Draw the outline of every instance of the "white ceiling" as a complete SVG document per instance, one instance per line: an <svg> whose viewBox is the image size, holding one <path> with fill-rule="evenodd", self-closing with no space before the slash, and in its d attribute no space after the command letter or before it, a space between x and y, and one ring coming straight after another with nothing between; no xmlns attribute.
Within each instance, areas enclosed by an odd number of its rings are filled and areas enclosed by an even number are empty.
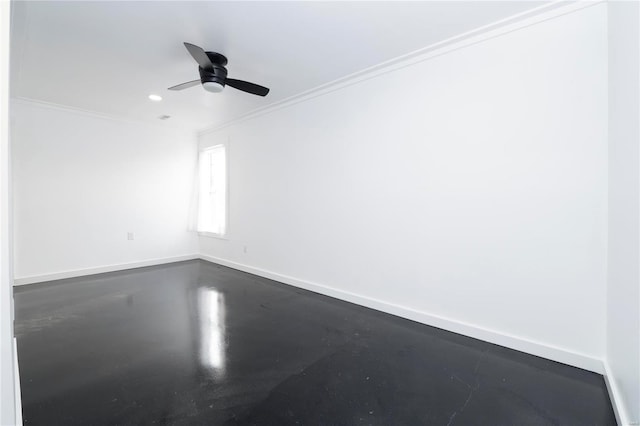
<svg viewBox="0 0 640 426"><path fill-rule="evenodd" d="M530 9L544 3L522 1L374 2L69 2L15 2L12 26L12 96L58 104L103 114L137 120L155 120L162 114L172 115L171 122L196 130L226 122L236 117L339 78L462 33ZM167 91L167 87L198 78L197 66L184 47L183 40L227 55L229 76L254 82L272 88L266 99L227 88L220 94L207 93L199 86L179 92ZM161 103L150 102L147 97L151 92L164 97Z"/></svg>

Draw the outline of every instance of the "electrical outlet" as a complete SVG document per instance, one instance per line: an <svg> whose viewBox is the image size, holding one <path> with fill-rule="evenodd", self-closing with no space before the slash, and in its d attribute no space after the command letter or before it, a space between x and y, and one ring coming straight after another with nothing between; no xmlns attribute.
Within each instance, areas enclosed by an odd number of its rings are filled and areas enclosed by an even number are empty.
<svg viewBox="0 0 640 426"><path fill-rule="evenodd" d="M130 240L134 240L134 233L132 232L127 232L127 239Z"/></svg>

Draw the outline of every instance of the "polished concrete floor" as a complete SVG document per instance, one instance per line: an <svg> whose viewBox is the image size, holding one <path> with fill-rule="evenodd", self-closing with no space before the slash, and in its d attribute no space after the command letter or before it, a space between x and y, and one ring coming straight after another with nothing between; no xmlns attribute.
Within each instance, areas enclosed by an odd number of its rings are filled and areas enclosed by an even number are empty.
<svg viewBox="0 0 640 426"><path fill-rule="evenodd" d="M16 289L16 319L24 421L25 425L275 425L615 425L615 421L602 376L346 303L207 262L193 261L26 286Z"/></svg>

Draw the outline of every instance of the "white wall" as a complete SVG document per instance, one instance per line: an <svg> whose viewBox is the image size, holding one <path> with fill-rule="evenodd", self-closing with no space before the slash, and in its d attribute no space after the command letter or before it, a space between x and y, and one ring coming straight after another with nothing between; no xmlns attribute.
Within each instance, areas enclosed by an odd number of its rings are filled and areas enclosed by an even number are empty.
<svg viewBox="0 0 640 426"><path fill-rule="evenodd" d="M308 283L309 288L486 338L596 370L604 353L607 216L607 59L606 5L600 4L462 48L227 127L217 132L200 135L201 147L228 139L230 146L230 218L228 240L200 237L201 252L220 261L290 282Z"/></svg>
<svg viewBox="0 0 640 426"><path fill-rule="evenodd" d="M18 101L12 103L12 128L15 229L15 277L22 278L120 264L124 264L197 253L197 237L187 229L196 155L196 142L194 133L174 129L160 122L156 125L124 122ZM127 232L134 232L134 241L127 240Z"/></svg>
<svg viewBox="0 0 640 426"><path fill-rule="evenodd" d="M609 212L607 326L607 349L606 353L609 381L617 395L623 423L640 424L640 166L640 5L636 2L609 2Z"/></svg>
<svg viewBox="0 0 640 426"><path fill-rule="evenodd" d="M10 189L9 124L9 70L10 2L0 2L0 425L16 425L16 398L14 384L15 365L14 358L13 318L12 275L10 208L11 204Z"/></svg>

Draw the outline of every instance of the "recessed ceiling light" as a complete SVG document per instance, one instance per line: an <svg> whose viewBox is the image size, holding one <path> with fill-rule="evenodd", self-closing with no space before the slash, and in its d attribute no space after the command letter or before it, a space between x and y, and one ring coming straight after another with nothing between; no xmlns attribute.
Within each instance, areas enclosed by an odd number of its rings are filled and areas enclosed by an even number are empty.
<svg viewBox="0 0 640 426"><path fill-rule="evenodd" d="M162 100L162 97L158 95L152 94L147 97L150 99L150 100L158 102Z"/></svg>

